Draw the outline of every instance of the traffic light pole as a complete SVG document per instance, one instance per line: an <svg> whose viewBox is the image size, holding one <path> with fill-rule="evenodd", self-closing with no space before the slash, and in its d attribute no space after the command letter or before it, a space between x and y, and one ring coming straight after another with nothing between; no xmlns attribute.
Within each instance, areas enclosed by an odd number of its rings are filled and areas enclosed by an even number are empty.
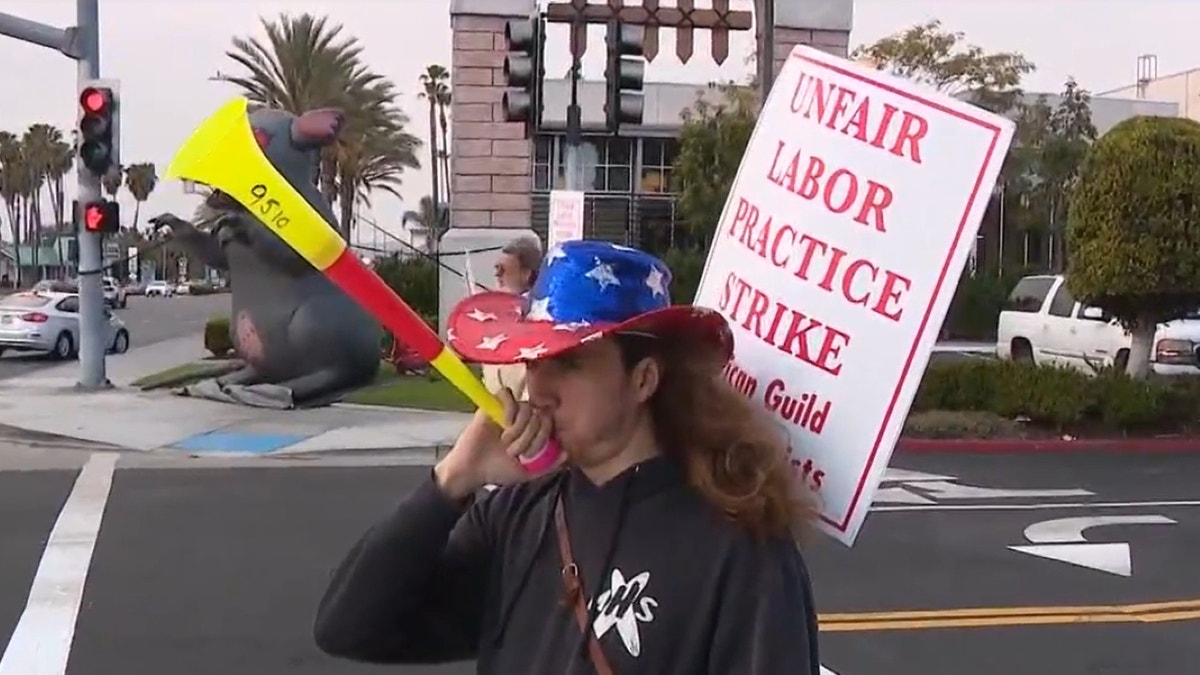
<svg viewBox="0 0 1200 675"><path fill-rule="evenodd" d="M757 75L760 99L760 106L764 106L771 89L774 78L774 57L775 47L774 32L775 0L757 0L755 19L758 30L756 50L757 54Z"/></svg>
<svg viewBox="0 0 1200 675"><path fill-rule="evenodd" d="M578 89L582 66L580 55L573 55L570 76L570 85L571 89L570 102L567 111L567 121L565 141L566 191L579 191L583 189L583 183L580 173L580 150L582 143L582 117L578 99ZM572 26L573 32L576 27Z"/></svg>
<svg viewBox="0 0 1200 675"><path fill-rule="evenodd" d="M80 341L79 349L80 373L77 389L92 391L110 387L106 372L106 347L103 328L104 306L102 287L102 236L81 228L78 234L79 250ZM99 77L98 0L77 0L77 26L63 29L0 12L0 34L30 43L57 50L78 62L78 77L80 87L86 81ZM86 170L77 158L78 204L84 204L101 198L99 177Z"/></svg>
<svg viewBox="0 0 1200 675"><path fill-rule="evenodd" d="M106 351L103 287L102 234L81 228L78 233L79 241L79 252L80 338L79 353L81 373L77 388L91 390L111 387L106 374ZM77 0L77 20L80 55L78 59L78 78L80 86L88 81L99 77L99 65L98 0ZM77 159L78 202L81 206L102 199L99 176L83 168L82 160Z"/></svg>

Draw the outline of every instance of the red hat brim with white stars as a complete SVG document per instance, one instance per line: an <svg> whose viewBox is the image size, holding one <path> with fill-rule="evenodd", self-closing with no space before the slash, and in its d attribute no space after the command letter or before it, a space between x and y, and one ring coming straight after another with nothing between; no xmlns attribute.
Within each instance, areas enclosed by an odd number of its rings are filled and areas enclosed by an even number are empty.
<svg viewBox="0 0 1200 675"><path fill-rule="evenodd" d="M562 323L525 318L526 302L523 297L509 293L492 291L470 296L462 300L449 314L447 335L449 346L466 361L482 364L505 365L551 358L596 339L619 333L645 334L666 339L681 338L691 347L715 352L723 365L733 355L733 337L726 320L720 313L706 308L680 305L670 306L637 315L619 323L585 322Z"/></svg>

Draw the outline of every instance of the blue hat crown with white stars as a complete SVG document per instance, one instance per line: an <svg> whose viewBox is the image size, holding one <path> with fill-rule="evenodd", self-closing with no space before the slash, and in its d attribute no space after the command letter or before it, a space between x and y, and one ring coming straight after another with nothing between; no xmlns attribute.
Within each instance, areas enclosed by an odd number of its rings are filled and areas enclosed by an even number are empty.
<svg viewBox="0 0 1200 675"><path fill-rule="evenodd" d="M555 247L548 254L526 301L525 318L532 321L551 321L557 323L620 323L646 313L670 307L669 289L671 274L667 266L659 259L643 251L606 242L591 240L573 240Z"/></svg>

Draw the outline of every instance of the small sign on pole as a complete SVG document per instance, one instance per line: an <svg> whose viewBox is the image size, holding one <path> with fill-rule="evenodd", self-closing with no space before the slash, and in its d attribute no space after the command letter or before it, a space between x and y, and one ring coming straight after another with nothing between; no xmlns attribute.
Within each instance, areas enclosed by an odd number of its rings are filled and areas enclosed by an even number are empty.
<svg viewBox="0 0 1200 675"><path fill-rule="evenodd" d="M566 241L584 239L584 213L585 195L584 191L555 190L550 193L547 251Z"/></svg>
<svg viewBox="0 0 1200 675"><path fill-rule="evenodd" d="M853 544L899 436L975 238L1013 134L1013 122L953 98L801 45L793 50L776 79L743 158L718 225L695 302L726 315L735 334L735 356L725 372L731 384L766 410L789 440L793 468L820 502L823 529L845 544Z"/></svg>

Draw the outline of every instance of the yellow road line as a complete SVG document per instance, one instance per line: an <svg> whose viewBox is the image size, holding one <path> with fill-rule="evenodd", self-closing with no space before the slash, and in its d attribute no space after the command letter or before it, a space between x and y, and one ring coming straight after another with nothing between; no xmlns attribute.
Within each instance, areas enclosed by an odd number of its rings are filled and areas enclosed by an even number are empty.
<svg viewBox="0 0 1200 675"><path fill-rule="evenodd" d="M912 630L938 628L954 628L1111 623L1154 623L1195 620L1200 619L1200 599L1120 605L969 608L954 609L822 614L819 618L821 632L881 631L886 630Z"/></svg>

